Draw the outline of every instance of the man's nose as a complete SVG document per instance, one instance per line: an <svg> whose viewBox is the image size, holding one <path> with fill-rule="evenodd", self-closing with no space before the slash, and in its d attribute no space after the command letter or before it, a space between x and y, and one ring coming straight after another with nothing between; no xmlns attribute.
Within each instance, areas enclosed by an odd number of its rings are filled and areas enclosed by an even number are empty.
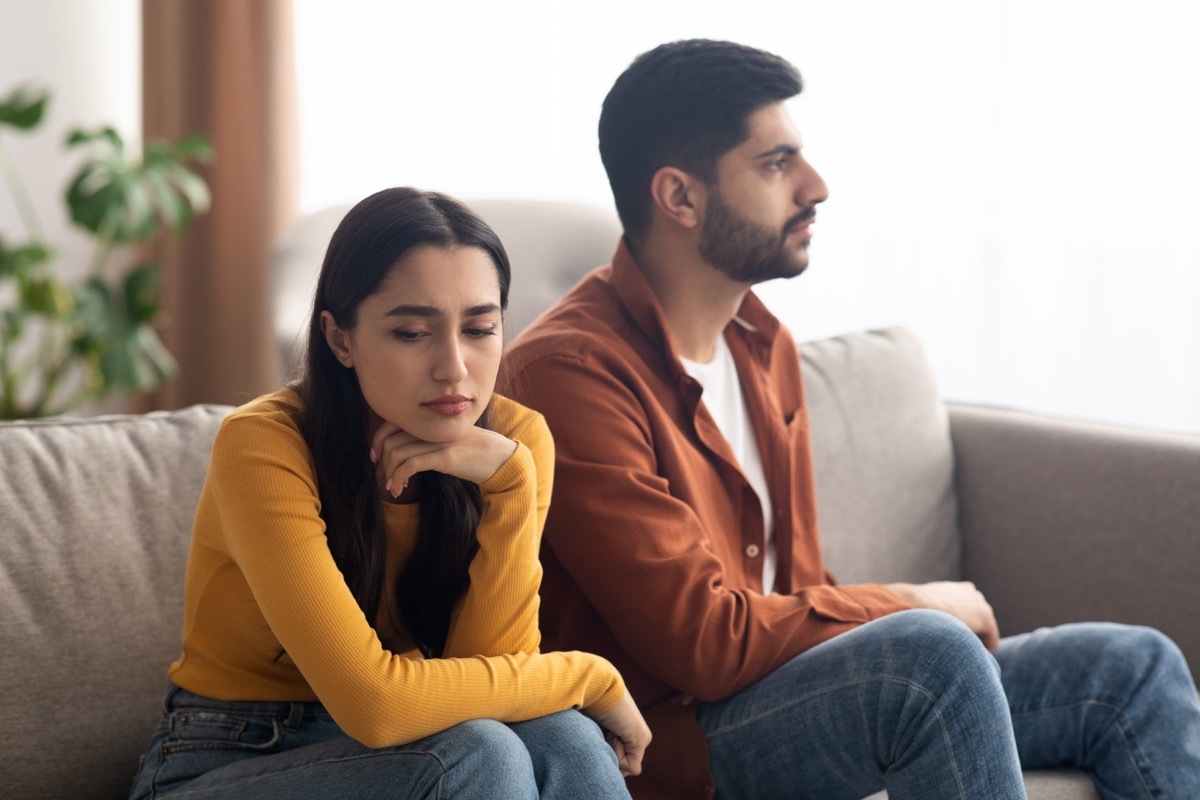
<svg viewBox="0 0 1200 800"><path fill-rule="evenodd" d="M828 199L828 189L822 177L813 166L806 161L803 161L797 177L796 196L796 203L802 207L811 207Z"/></svg>

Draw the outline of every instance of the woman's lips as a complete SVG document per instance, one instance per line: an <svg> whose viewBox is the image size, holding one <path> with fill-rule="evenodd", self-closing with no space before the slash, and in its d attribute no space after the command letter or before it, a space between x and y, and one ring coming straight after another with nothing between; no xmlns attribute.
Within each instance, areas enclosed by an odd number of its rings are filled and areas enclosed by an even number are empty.
<svg viewBox="0 0 1200 800"><path fill-rule="evenodd" d="M467 411L471 404L471 399L462 396L457 395L453 396L445 396L429 402L423 403L422 406L435 413L445 416L457 416Z"/></svg>

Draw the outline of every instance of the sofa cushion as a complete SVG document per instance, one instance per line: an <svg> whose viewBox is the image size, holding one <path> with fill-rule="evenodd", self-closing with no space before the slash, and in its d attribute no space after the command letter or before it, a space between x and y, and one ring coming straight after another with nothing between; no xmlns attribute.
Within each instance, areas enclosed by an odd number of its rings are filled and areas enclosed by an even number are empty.
<svg viewBox="0 0 1200 800"><path fill-rule="evenodd" d="M1092 780L1085 774L1077 770L1043 770L1024 773L1025 788L1028 800L1101 800ZM880 792L864 800L887 800L887 792Z"/></svg>
<svg viewBox="0 0 1200 800"><path fill-rule="evenodd" d="M962 574L956 501L953 481L954 463L946 409L917 337L901 327L853 333L803 344L801 350L812 443L820 530L827 565L842 583L959 579Z"/></svg>
<svg viewBox="0 0 1200 800"><path fill-rule="evenodd" d="M194 509L208 464L212 440L227 407L197 406L179 412L1 424L0 431L0 639L5 649L0 662L0 752L4 752L4 796L27 798L126 797L135 768L157 717L169 662L178 656L182 615L182 583Z"/></svg>

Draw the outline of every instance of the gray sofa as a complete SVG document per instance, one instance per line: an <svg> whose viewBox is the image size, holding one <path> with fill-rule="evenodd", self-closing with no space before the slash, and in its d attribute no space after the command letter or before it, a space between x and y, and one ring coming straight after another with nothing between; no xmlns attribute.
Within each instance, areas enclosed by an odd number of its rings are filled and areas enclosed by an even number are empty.
<svg viewBox="0 0 1200 800"><path fill-rule="evenodd" d="M1105 619L1154 625L1176 638L1195 669L1200 662L1200 632L1192 610L1200 605L1200 439L1089 425L1009 411L943 403L917 340L900 328L809 342L802 347L816 458L818 500L828 560L843 581L971 579L990 597L1005 633L1073 620ZM211 441L227 407L198 405L178 412L0 424L0 796L7 798L123 798L158 711L167 666L179 650L183 575L192 513L205 473ZM536 254L520 240L522 217L533 231L553 230L540 215L559 213L544 204L496 225L515 257L514 298L532 281L565 278L533 264ZM1084 775L1042 772L1029 774L1030 798L1084 800L1097 797Z"/></svg>

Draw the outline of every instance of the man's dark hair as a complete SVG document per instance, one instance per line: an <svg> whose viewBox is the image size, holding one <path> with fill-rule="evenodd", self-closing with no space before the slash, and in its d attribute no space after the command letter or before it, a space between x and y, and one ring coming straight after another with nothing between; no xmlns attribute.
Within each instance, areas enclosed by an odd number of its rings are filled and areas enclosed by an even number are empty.
<svg viewBox="0 0 1200 800"><path fill-rule="evenodd" d="M803 86L797 68L780 56L733 42L696 39L666 43L638 56L618 78L603 102L599 125L600 154L610 182L617 210L627 235L640 236L650 223L650 180L661 167L672 166L685 170L710 184L715 180L717 159L749 137L748 117L761 107L799 95Z"/></svg>

